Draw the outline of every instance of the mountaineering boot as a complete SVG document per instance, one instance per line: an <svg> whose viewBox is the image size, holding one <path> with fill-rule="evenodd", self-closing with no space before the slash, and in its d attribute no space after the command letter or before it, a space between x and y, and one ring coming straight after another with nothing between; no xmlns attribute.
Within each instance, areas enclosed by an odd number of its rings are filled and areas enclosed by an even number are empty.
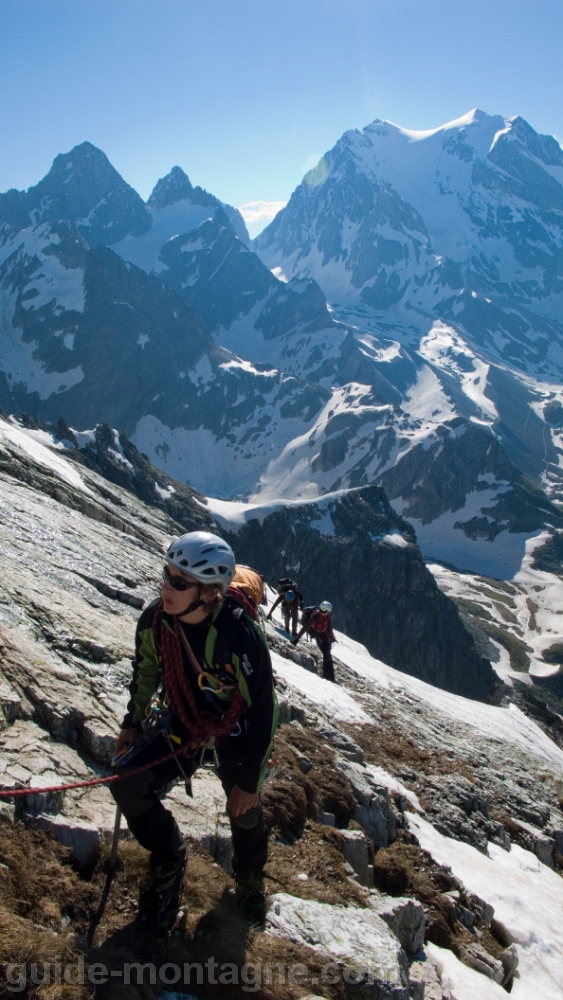
<svg viewBox="0 0 563 1000"><path fill-rule="evenodd" d="M235 891L237 904L243 917L251 923L261 926L265 925L266 907L266 896L264 888L264 879L263 868L256 869L240 870L235 873L235 879L236 887Z"/></svg>
<svg viewBox="0 0 563 1000"><path fill-rule="evenodd" d="M186 858L179 862L167 862L151 865L151 875L141 888L139 898L139 918L142 923L154 923L160 933L165 933L173 927L177 917L182 883L186 865Z"/></svg>

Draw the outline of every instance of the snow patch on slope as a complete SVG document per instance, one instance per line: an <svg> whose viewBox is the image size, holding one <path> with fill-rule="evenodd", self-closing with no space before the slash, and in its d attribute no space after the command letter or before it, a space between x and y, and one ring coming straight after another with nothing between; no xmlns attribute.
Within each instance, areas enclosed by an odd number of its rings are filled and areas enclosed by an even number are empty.
<svg viewBox="0 0 563 1000"><path fill-rule="evenodd" d="M296 510L310 504L314 504L323 512L321 517L311 521L311 527L323 534L334 535L334 524L327 509L328 504L348 491L336 491L319 497L302 500L292 500L278 499L261 503L219 500L208 496L206 506L223 529L232 532L237 532L247 523L253 520L258 520L261 526L268 516L280 509L289 508Z"/></svg>
<svg viewBox="0 0 563 1000"><path fill-rule="evenodd" d="M91 490L87 487L73 464L55 454L36 439L36 432L29 433L0 418L0 442L3 441L24 452L33 460L57 475L72 486L84 493L93 495Z"/></svg>
<svg viewBox="0 0 563 1000"><path fill-rule="evenodd" d="M453 1000L505 1000L507 994L505 990L497 983L459 961L451 951L429 942L425 944L425 951L436 967L445 996Z"/></svg>
<svg viewBox="0 0 563 1000"><path fill-rule="evenodd" d="M425 702L454 719L483 733L487 738L515 745L559 767L563 767L563 751L530 719L512 704L505 708L484 704L445 691L397 670L370 656L366 648L342 633L335 632L338 644L334 654L357 675L386 690L401 691Z"/></svg>
<svg viewBox="0 0 563 1000"><path fill-rule="evenodd" d="M65 267L56 254L44 252L49 248L60 244L60 237L51 231L50 225L41 225L20 231L0 248L0 266L13 256L9 266L13 267L36 260L37 266L30 276L22 291L23 300L20 305L27 310L35 310L54 300L64 310L84 311L85 300L82 268Z"/></svg>
<svg viewBox="0 0 563 1000"><path fill-rule="evenodd" d="M168 268L160 259L161 249L166 242L173 238L193 231L206 221L213 218L217 210L216 206L207 207L196 205L186 199L175 203L160 210L150 209L152 218L152 227L145 233L138 236L128 235L117 243L112 245L112 249L124 259L149 273L158 274Z"/></svg>
<svg viewBox="0 0 563 1000"><path fill-rule="evenodd" d="M454 418L457 414L445 393L438 377L429 367L423 367L419 373L415 384L406 395L405 406L413 410L417 418L425 422L431 423L442 422ZM424 436L428 432L423 432L420 436Z"/></svg>
<svg viewBox="0 0 563 1000"><path fill-rule="evenodd" d="M494 403L485 394L489 365L480 360L453 328L440 321L434 321L431 329L427 335L421 339L418 352L426 361L456 378L461 384L462 391L476 404L484 418L495 421L498 416ZM466 371L470 365L472 370Z"/></svg>
<svg viewBox="0 0 563 1000"><path fill-rule="evenodd" d="M336 721L361 724L374 723L374 720L369 717L357 703L354 698L343 689L309 671L271 650L272 662L275 672L289 684L291 688L298 691L310 700L316 707L320 708Z"/></svg>
<svg viewBox="0 0 563 1000"><path fill-rule="evenodd" d="M54 394L63 392L81 382L85 376L81 365L63 372L47 372L44 365L37 361L34 355L37 349L36 342L26 343L22 338L22 331L12 325L11 320L0 314L0 370L5 376L10 387L23 383L29 393L37 392L42 401Z"/></svg>
<svg viewBox="0 0 563 1000"><path fill-rule="evenodd" d="M526 541L522 562L516 574L509 576L510 588L508 595L502 588L502 579L496 591L496 579L484 579L471 573L455 570L451 567L429 561L427 564L442 591L451 597L479 603L500 628L516 635L527 645L530 662L529 672L531 676L548 676L557 671L558 667L543 660L543 652L555 643L563 643L563 581L558 575L533 568L534 553L550 536L546 531ZM493 666L503 678L517 678L520 682L524 679L522 673L512 671L506 651L499 646L501 661ZM516 624L507 623L507 612L515 618Z"/></svg>
<svg viewBox="0 0 563 1000"><path fill-rule="evenodd" d="M283 496L311 501L315 500L324 489L330 489L336 475L344 478L347 472L371 449L373 432L387 422L393 409L388 405L365 405L366 387L360 383L352 382L333 390L331 397L315 420L315 424L293 438L278 453L263 472L251 499L258 501ZM332 468L325 472L318 469L314 472L312 466L325 440L331 437L330 422L338 414L350 414L361 419L356 435L348 443L347 454L336 470ZM366 471L367 482L373 481L375 472L381 462L376 454Z"/></svg>
<svg viewBox="0 0 563 1000"><path fill-rule="evenodd" d="M495 918L506 929L508 938L516 944L519 957L518 975L514 980L512 995L518 1000L561 1000L561 970L563 966L563 942L561 934L561 913L563 909L563 879L540 861L535 855L513 844L509 852L492 843L488 845L488 857L469 845L444 836L420 816L407 814L410 829L417 837L423 849L427 850L442 865L449 866L466 887L495 908Z"/></svg>
<svg viewBox="0 0 563 1000"><path fill-rule="evenodd" d="M446 511L425 525L421 520L404 515L415 530L419 546L425 558L450 563L462 570L478 573L501 579L512 579L522 566L528 542L543 534L540 529L530 533L502 531L492 540L481 537L473 539L466 535L460 525L469 521L474 517L482 517L482 508L493 507L498 495L512 488L500 484L497 489L475 491L467 495L463 506L455 511ZM398 498L389 502L400 515L408 501Z"/></svg>
<svg viewBox="0 0 563 1000"><path fill-rule="evenodd" d="M144 416L138 421L131 439L138 449L146 454L155 465L171 477L191 484L208 496L225 498L250 494L267 461L267 455L276 439L280 448L303 424L299 418L281 419L277 408L267 400L275 392L275 388L264 397L266 405L254 411L246 422L236 427L234 433L219 437L208 428L187 429L180 426L172 429L151 414ZM258 418L267 416L272 419L267 428L272 431L270 439L259 432Z"/></svg>

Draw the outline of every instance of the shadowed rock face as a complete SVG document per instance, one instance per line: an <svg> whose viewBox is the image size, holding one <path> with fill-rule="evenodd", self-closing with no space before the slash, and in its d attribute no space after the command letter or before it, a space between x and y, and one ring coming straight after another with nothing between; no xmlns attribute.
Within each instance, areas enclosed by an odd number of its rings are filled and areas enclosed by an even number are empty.
<svg viewBox="0 0 563 1000"><path fill-rule="evenodd" d="M563 527L563 519L560 509L547 499L544 493L531 483L507 457L503 448L488 428L457 418L448 424L437 428L436 439L430 446L417 446L382 476L380 481L391 500L399 498L404 502L401 513L426 525L447 511L460 511L460 521L456 524L468 537L493 539L502 532L533 532L547 525L558 528ZM467 498L472 493L486 493L486 499L478 514L470 518L462 513ZM497 497L491 500L489 492L497 490Z"/></svg>
<svg viewBox="0 0 563 1000"><path fill-rule="evenodd" d="M328 598L334 605L333 625L367 646L372 655L397 668L447 690L476 699L486 699L494 683L494 674L489 662L477 654L472 639L464 628L455 605L438 588L422 559L412 528L392 510L382 489L371 486L353 491L333 500L278 510L259 523L257 519L249 522L236 534L228 536L240 560L252 564L270 581L288 572L296 574L308 605Z"/></svg>
<svg viewBox="0 0 563 1000"><path fill-rule="evenodd" d="M75 223L79 232L93 247L100 243L113 244L129 233L139 235L151 228L151 215L141 197L124 181L103 152L87 141L67 152L56 157L48 174L35 186L24 192L13 190L0 196L0 220L19 229L36 223L69 220Z"/></svg>

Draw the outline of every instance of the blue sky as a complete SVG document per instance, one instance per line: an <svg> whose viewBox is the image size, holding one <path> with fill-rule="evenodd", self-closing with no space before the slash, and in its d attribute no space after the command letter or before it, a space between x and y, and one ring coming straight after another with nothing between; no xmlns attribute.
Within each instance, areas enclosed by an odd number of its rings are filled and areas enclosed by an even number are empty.
<svg viewBox="0 0 563 1000"><path fill-rule="evenodd" d="M523 115L537 131L563 136L563 0L2 0L0 7L0 57L2 96L0 103L0 190L33 185L47 172L55 155L86 139L101 147L126 180L146 199L157 179L178 163L196 183L236 206L255 201L285 202L307 169L349 128L361 128L378 116L415 130L437 127L477 106L492 114Z"/></svg>

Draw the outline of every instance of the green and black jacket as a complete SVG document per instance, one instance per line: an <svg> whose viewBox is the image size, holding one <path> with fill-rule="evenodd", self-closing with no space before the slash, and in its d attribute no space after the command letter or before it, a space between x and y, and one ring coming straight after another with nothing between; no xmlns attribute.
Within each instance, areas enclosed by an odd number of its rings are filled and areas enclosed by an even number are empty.
<svg viewBox="0 0 563 1000"><path fill-rule="evenodd" d="M217 609L203 627L206 634L201 644L201 656L192 643L196 656L206 673L207 682L212 685L214 680L235 682L248 706L240 721L242 732L237 738L228 737L237 755L237 786L250 793L261 790L278 720L278 706L273 683L271 659L262 629L234 600L227 598L221 608ZM133 676L129 689L130 697L122 728L139 727L145 718L152 697L161 686L163 678L163 664L158 639L153 629L153 619L160 601L156 600L143 611L137 624ZM234 690L221 691L212 699L214 706L202 695L195 672L184 651L184 668L192 686L198 707L219 714L226 712ZM184 743L189 735L180 721L172 719L172 730ZM171 617L162 612L161 627L172 629Z"/></svg>

